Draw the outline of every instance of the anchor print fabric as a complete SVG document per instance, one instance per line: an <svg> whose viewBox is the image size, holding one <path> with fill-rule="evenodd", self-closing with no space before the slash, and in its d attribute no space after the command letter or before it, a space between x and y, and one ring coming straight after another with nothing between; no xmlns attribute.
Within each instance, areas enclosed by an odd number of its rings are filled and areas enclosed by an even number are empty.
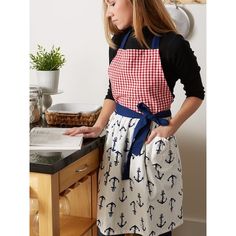
<svg viewBox="0 0 236 236"><path fill-rule="evenodd" d="M175 137L163 138L157 137L149 144L144 144L139 155L133 155L131 159L130 170L130 178L127 180L122 180L121 176L122 160L130 148L133 132L138 120L137 118L130 118L119 115L114 112L110 118L107 128L107 133L102 163L100 163L99 178L97 218L97 224L101 232L105 235L109 235L134 233L146 236L156 236L171 230L183 223L183 215L182 200L183 196L182 185L182 173L181 162ZM152 122L150 129L157 127L156 123Z"/></svg>

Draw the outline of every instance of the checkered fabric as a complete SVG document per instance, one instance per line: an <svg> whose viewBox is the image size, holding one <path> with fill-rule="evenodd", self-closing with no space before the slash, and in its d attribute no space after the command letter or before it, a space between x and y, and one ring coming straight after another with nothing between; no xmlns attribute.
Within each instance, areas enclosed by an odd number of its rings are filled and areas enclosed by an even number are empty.
<svg viewBox="0 0 236 236"><path fill-rule="evenodd" d="M173 101L173 97L170 91L163 73L159 51L159 49L148 49L144 50L136 49L123 49L119 48L117 54L111 63L108 70L109 78L111 82L112 92L114 98L116 102L134 111L139 112L137 108L137 104L141 102L145 103L150 109L152 113L156 113L161 111L170 109L171 104Z"/></svg>

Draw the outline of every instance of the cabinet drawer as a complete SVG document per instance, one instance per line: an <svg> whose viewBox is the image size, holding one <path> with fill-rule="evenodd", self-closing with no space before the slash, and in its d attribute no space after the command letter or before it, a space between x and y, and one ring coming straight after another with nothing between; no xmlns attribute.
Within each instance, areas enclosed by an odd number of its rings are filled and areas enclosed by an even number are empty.
<svg viewBox="0 0 236 236"><path fill-rule="evenodd" d="M59 191L61 192L68 188L69 187L88 174L99 167L99 150L98 148L94 150L68 166L59 172Z"/></svg>

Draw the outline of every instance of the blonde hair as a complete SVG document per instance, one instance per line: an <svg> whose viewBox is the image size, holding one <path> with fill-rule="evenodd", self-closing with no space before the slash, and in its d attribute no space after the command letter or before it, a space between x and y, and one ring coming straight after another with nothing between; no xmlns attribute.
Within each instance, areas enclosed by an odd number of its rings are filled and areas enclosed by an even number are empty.
<svg viewBox="0 0 236 236"><path fill-rule="evenodd" d="M134 35L137 39L140 44L145 45L148 49L148 46L143 34L142 28L145 26L155 35L163 34L171 31L176 32L176 28L162 1L163 0L130 0L133 6L133 23ZM116 26L112 24L111 19L106 16L107 7L106 0L103 1L104 13L104 24L105 36L108 43L112 48L117 48L117 46L112 40L112 36L118 34L122 32L122 30L119 30Z"/></svg>

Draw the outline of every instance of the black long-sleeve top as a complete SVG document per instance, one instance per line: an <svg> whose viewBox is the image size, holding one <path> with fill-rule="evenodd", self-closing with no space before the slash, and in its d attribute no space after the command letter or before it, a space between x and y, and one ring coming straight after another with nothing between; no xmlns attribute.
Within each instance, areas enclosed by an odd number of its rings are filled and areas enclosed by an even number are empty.
<svg viewBox="0 0 236 236"><path fill-rule="evenodd" d="M205 94L201 79L200 72L200 68L197 62L197 59L192 50L188 41L187 41L180 35L173 32L168 32L170 33L163 34L160 39L160 43L159 47L161 60L162 65L164 74L168 85L173 96L175 96L173 92L176 81L180 78L180 81L184 86L186 97L194 96L199 98L203 100ZM141 46L137 40L130 34L125 46L125 49L148 49L145 47ZM147 28L143 28L143 33L149 47L151 48L151 43L154 36ZM122 40L124 36L130 28L129 28L120 34L113 37L113 41L116 45L120 45ZM109 48L109 64L116 55L118 49ZM110 80L109 82L109 87L105 99L110 99L114 100L112 94L112 90Z"/></svg>

